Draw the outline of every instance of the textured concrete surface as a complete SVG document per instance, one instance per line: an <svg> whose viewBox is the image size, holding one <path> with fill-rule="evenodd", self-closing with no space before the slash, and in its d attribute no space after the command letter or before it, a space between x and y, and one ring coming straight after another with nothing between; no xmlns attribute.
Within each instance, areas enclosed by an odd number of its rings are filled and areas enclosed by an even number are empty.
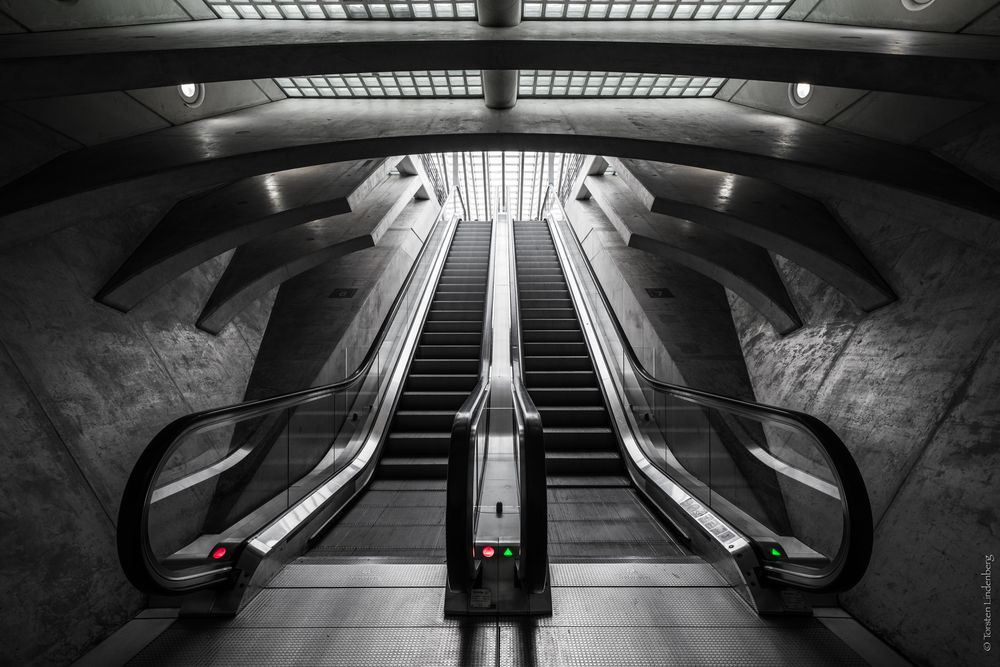
<svg viewBox="0 0 1000 667"><path fill-rule="evenodd" d="M610 164L650 211L691 221L750 242L786 257L818 274L843 292L865 310L871 310L895 299L890 288L872 267L853 241L821 203L787 189L756 179L713 171L654 162L609 158Z"/></svg>
<svg viewBox="0 0 1000 667"><path fill-rule="evenodd" d="M539 21L500 29L483 27L471 21L202 21L180 25L139 26L46 35L45 39L28 39L16 34L0 37L0 72L12 83L0 91L0 100L176 84L187 80L214 81L358 71L359 62L365 71L460 69L564 69L691 74L787 82L808 80L823 85L979 100L999 98L1000 94L991 84L1000 70L997 39L986 36L909 32L786 21L673 21L665 32L658 21Z"/></svg>
<svg viewBox="0 0 1000 667"><path fill-rule="evenodd" d="M415 194L431 187L423 176L399 176L391 177L372 190L359 204L356 211L339 216L317 220L246 242L237 249L198 319L198 327L217 334L236 314L263 294L285 281L321 264L348 253L376 245L381 237L392 225L405 208L414 206L433 218L440 206L434 200L414 200Z"/></svg>
<svg viewBox="0 0 1000 667"><path fill-rule="evenodd" d="M862 23L867 25L916 30L937 30L953 32L961 29L995 4L995 0L954 0L944 3L936 2L918 11L910 11L898 2L872 3L865 0L819 0L806 16L806 20L828 23Z"/></svg>
<svg viewBox="0 0 1000 667"><path fill-rule="evenodd" d="M752 400L753 395L722 286L680 265L625 246L613 224L594 202L570 200L565 210L572 226L640 360L649 371L662 380ZM789 534L789 520L774 472L756 463L741 442L746 438L766 444L761 428L664 396L658 396L650 406L673 451L687 471L711 487L714 500L722 496L739 507L757 522L737 523L751 534L758 534L757 521L766 524L779 534ZM644 286L671 290L674 296L667 299L653 299ZM706 502L713 502L707 493L691 489Z"/></svg>
<svg viewBox="0 0 1000 667"><path fill-rule="evenodd" d="M422 243L413 230L427 225L424 207L408 207L376 246L325 263L281 285L248 385L245 399L250 400L344 380L361 364ZM360 411L365 407L354 404L357 391L353 390L302 406L289 416L289 437L274 438L276 429L285 434L285 424L266 417L237 432L230 447L238 446L245 439L261 439L255 451L219 480L219 487L237 490L201 505L200 510L211 510L207 518L209 530L231 525L248 511L286 489L290 480L307 471L326 453L331 438L309 436L333 432L345 421L349 410ZM332 292L344 288L358 290L350 298L335 298ZM433 201L422 204L436 206Z"/></svg>
<svg viewBox="0 0 1000 667"><path fill-rule="evenodd" d="M0 581L6 600L0 611L0 633L4 638L3 665L67 664L142 607L142 598L122 576L114 546L114 525L27 382L4 349L0 347L0 390L4 398L0 412L4 444L0 458L0 501L5 509L0 515L0 527L7 541Z"/></svg>
<svg viewBox="0 0 1000 667"><path fill-rule="evenodd" d="M139 3L123 3L117 0L89 0L85 2L39 2L35 0L5 0L0 7L5 13L31 31L51 31L131 24L187 21L191 18L175 0L145 0Z"/></svg>
<svg viewBox="0 0 1000 667"><path fill-rule="evenodd" d="M65 152L81 147L79 143L44 126L38 122L10 108L0 107L0 141L5 147L3 158L0 162L0 183L6 183L38 167Z"/></svg>
<svg viewBox="0 0 1000 667"><path fill-rule="evenodd" d="M91 300L94 291L170 204L159 202L97 222L62 231L0 257L4 270L0 280L0 340L2 351L4 462L2 466L5 528L13 544L4 561L4 588L12 597L0 616L2 636L19 638L2 652L14 664L66 664L116 628L140 605L140 597L122 578L114 545L114 526L122 487L140 451L164 424L189 412L241 399L270 306L269 298L247 311L227 334L214 338L194 328L192 321L224 263L225 257L187 273L130 315L123 315Z"/></svg>
<svg viewBox="0 0 1000 667"><path fill-rule="evenodd" d="M584 184L604 214L612 223L627 246L650 252L687 267L738 293L768 318L778 332L787 333L800 325L799 319L768 254L763 248L707 227L670 216L650 212L622 178L615 175L586 176Z"/></svg>
<svg viewBox="0 0 1000 667"><path fill-rule="evenodd" d="M871 496L876 527L875 555L866 579L843 599L848 609L918 664L975 664L981 652L978 579L983 556L1000 548L995 511L996 485L991 473L1000 463L994 437L1000 430L1000 417L995 406L996 378L1000 376L996 350L1000 326L1000 272L993 254L911 224L906 207L898 204L896 216L844 201L831 201L833 207L876 266L897 288L901 300L866 316L809 273L783 260L778 263L806 325L800 330L779 340L763 320L735 295L729 296L758 399L807 411L826 421L845 441L859 463Z"/></svg>
<svg viewBox="0 0 1000 667"><path fill-rule="evenodd" d="M954 234L976 234L1000 245L1000 232L988 216L1000 216L1000 193L925 152L712 99L647 100L588 100L586 104L568 105L559 100L522 100L515 110L488 111L476 100L283 100L90 148L62 156L0 190L0 248L51 230L169 194L176 196L253 175L335 161L427 152L471 149L529 149L577 152L657 160L743 174L774 181L814 195L852 191L878 202L883 194L904 192L920 204L920 220Z"/></svg>
<svg viewBox="0 0 1000 667"><path fill-rule="evenodd" d="M308 167L249 178L178 202L141 243L95 298L125 312L165 283L215 256L256 238L309 221L350 212L376 186L387 178L389 169L385 161L374 159Z"/></svg>

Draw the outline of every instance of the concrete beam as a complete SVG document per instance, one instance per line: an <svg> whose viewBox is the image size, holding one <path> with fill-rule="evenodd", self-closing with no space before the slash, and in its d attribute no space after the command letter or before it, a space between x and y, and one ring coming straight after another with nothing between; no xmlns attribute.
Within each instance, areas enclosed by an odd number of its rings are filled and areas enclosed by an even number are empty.
<svg viewBox="0 0 1000 667"><path fill-rule="evenodd" d="M627 246L647 251L693 270L729 289L757 308L772 324L779 333L787 333L801 326L801 322L768 253L762 248L700 225L667 216L651 213L620 177L610 176L586 176L585 184L593 199L621 236Z"/></svg>
<svg viewBox="0 0 1000 667"><path fill-rule="evenodd" d="M895 294L824 205L813 199L760 179L685 166L654 162L607 158L611 165L651 212L679 218L700 224L766 248L793 261L819 276L848 296L863 310L870 311L896 300Z"/></svg>
<svg viewBox="0 0 1000 667"><path fill-rule="evenodd" d="M388 178L389 160L370 159L299 168L245 179L202 195L183 200L174 206L122 265L96 297L100 302L125 312L171 280L209 259L249 241L309 221L349 213L376 187Z"/></svg>
<svg viewBox="0 0 1000 667"><path fill-rule="evenodd" d="M205 21L0 36L0 101L169 85L192 81L215 81L358 71L360 62L365 71L456 69L583 69L685 74L777 81L808 81L814 84L976 100L1000 100L1000 37L907 31L791 21L676 21L665 31L661 22L532 21L498 31L469 21Z"/></svg>
<svg viewBox="0 0 1000 667"><path fill-rule="evenodd" d="M422 215L435 216L440 205L434 200L414 200L417 190L427 185L422 176L398 176L390 179L374 190L355 212L307 223L248 242L238 248L204 308L197 322L198 327L211 333L219 333L236 314L275 287L292 278L344 254L376 245L381 237L407 207L419 208Z"/></svg>
<svg viewBox="0 0 1000 667"><path fill-rule="evenodd" d="M376 105L334 100L286 100L71 152L0 189L0 250L54 230L160 197L179 196L250 176L323 163L393 155L472 150L530 150L596 154L675 163L756 177L813 193L821 192L841 198L854 196L856 190L911 200L917 217L949 234L955 234L955 219L975 228L975 238L997 237L994 218L1000 218L1000 193L927 152L713 99L649 100L589 100L584 104L568 104L562 100L523 100L513 111L485 112L479 100L382 100Z"/></svg>

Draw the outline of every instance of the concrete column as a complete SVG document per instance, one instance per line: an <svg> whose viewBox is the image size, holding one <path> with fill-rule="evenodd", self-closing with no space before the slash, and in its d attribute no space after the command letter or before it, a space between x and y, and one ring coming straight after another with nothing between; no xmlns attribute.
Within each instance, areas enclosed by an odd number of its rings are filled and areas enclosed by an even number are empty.
<svg viewBox="0 0 1000 667"><path fill-rule="evenodd" d="M483 89L486 107L492 109L509 109L514 107L517 101L519 70L482 70Z"/></svg>
<svg viewBox="0 0 1000 667"><path fill-rule="evenodd" d="M488 27L513 27L520 24L522 16L522 4L520 0L477 0L476 2L479 26Z"/></svg>
<svg viewBox="0 0 1000 667"><path fill-rule="evenodd" d="M510 109L516 105L517 99L519 74L517 70L481 70L486 108L495 109ZM507 28L519 25L522 17L522 0L476 0L478 23L484 27Z"/></svg>

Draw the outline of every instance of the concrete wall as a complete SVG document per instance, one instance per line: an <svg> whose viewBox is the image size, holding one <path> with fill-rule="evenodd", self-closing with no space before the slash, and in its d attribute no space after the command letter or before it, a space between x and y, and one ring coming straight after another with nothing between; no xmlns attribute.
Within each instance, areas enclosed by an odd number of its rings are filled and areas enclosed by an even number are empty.
<svg viewBox="0 0 1000 667"><path fill-rule="evenodd" d="M830 201L830 205L901 298L898 302L864 316L839 294L802 269L779 258L775 261L806 324L802 329L781 338L746 303L730 293L734 317L758 400L811 412L828 423L845 441L860 465L871 495L876 528L875 551L869 572L858 587L842 597L846 608L919 665L972 664L983 658L981 592L983 557L1000 548L1000 522L997 517L995 472L1000 462L995 436L1000 430L1000 412L996 398L1000 389L1000 269L995 254L909 222L904 205L894 215L845 201Z"/></svg>
<svg viewBox="0 0 1000 667"><path fill-rule="evenodd" d="M114 536L120 493L138 453L162 426L185 413L241 400L274 295L255 304L221 335L213 338L192 325L228 257L220 257L182 276L127 316L97 303L91 297L163 213L166 202L130 210L113 220L104 220L68 229L0 256L0 390L5 399L0 406L0 431L3 435L0 492L4 509L0 521L7 543L0 584L7 597L0 613L0 636L19 639L4 646L4 664L66 664L124 622L143 603L140 595L125 581L118 564Z"/></svg>

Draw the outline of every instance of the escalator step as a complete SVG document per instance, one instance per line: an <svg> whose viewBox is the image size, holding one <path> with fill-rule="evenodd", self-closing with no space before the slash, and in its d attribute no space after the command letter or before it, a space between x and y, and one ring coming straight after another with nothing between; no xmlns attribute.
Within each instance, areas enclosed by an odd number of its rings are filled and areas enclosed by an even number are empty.
<svg viewBox="0 0 1000 667"><path fill-rule="evenodd" d="M424 374L412 373L407 378L406 391L436 391L453 390L465 392L466 396L473 389L478 379L478 375L474 374Z"/></svg>
<svg viewBox="0 0 1000 667"><path fill-rule="evenodd" d="M425 390L417 391L406 389L402 395L399 402L398 410L408 411L423 410L444 410L457 411L468 396L469 391L433 391Z"/></svg>
<svg viewBox="0 0 1000 667"><path fill-rule="evenodd" d="M421 478L442 478L447 476L448 456L438 457L421 456L417 457L395 457L383 456L378 465L377 472L378 476L384 478L408 479Z"/></svg>
<svg viewBox="0 0 1000 667"><path fill-rule="evenodd" d="M602 392L596 387L539 387L531 390L531 396L538 407L547 406L604 406ZM590 357L586 357L588 364Z"/></svg>
<svg viewBox="0 0 1000 667"><path fill-rule="evenodd" d="M582 406L578 405L566 406L538 406L544 427L608 427L609 421L606 409L603 404L600 405Z"/></svg>
<svg viewBox="0 0 1000 667"><path fill-rule="evenodd" d="M392 432L386 442L386 456L410 457L418 455L435 456L447 456L450 444L450 423L447 430L441 431L411 431L401 430Z"/></svg>
<svg viewBox="0 0 1000 667"><path fill-rule="evenodd" d="M624 466L618 451L577 451L569 452L557 451L546 451L546 470L548 475L621 475L624 471Z"/></svg>

